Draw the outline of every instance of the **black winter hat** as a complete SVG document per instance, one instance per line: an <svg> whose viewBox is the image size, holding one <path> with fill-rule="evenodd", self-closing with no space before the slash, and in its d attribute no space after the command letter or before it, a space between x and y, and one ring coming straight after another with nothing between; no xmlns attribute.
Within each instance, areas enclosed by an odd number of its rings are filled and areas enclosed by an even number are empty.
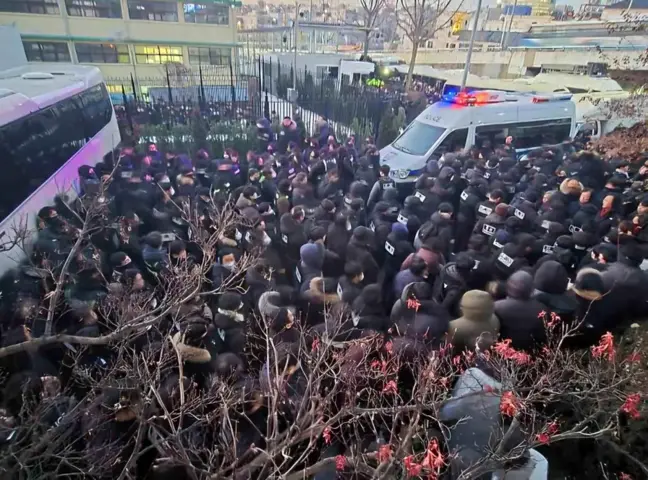
<svg viewBox="0 0 648 480"><path fill-rule="evenodd" d="M597 270L592 268L582 268L577 274L572 290L576 295L590 301L595 301L600 299L605 293L605 289L601 273Z"/></svg>
<svg viewBox="0 0 648 480"><path fill-rule="evenodd" d="M555 242L555 246L568 250L570 250L574 248L574 241L572 237L568 235L562 235L557 238Z"/></svg>
<svg viewBox="0 0 648 480"><path fill-rule="evenodd" d="M535 273L533 283L535 289L551 294L563 294L567 289L569 282L568 274L564 266L558 262L553 260L548 260L540 265Z"/></svg>
<svg viewBox="0 0 648 480"><path fill-rule="evenodd" d="M373 232L368 228L363 226L359 226L354 229L353 234L353 238L359 243L363 244L367 246L372 246L373 242Z"/></svg>
<svg viewBox="0 0 648 480"><path fill-rule="evenodd" d="M242 298L238 293L232 292L224 292L221 296L218 302L218 308L223 310L234 311L238 311L242 309L243 305Z"/></svg>

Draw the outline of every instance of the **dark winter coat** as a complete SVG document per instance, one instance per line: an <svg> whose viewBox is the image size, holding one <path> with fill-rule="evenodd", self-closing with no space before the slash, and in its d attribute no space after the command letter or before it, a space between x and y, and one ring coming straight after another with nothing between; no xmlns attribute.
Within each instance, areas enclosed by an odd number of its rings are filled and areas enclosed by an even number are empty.
<svg viewBox="0 0 648 480"><path fill-rule="evenodd" d="M546 307L537 300L531 298L533 287L533 277L526 271L516 271L508 280L506 286L507 298L495 302L495 313L500 321L500 334L502 339L512 339L512 347L517 349L530 351L541 346L546 340L546 334L543 321L540 317L541 312L546 311Z"/></svg>

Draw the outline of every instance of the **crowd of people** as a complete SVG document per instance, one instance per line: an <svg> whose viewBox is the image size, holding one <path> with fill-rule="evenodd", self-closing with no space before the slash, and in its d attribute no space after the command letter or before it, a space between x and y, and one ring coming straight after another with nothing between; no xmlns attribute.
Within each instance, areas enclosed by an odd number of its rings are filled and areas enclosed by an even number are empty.
<svg viewBox="0 0 648 480"><path fill-rule="evenodd" d="M430 160L424 173L407 190L395 182L372 138L337 140L323 118L316 135L302 142L294 120L283 118L279 135L275 135L267 119L258 120L258 148L247 152L228 151L216 160L204 149L191 156L183 152L160 152L153 143L142 153L125 146L117 159L78 168L84 196L105 205L110 218L88 238L78 243L79 217L61 202L38 212L38 235L31 264L19 268L4 295L3 347L44 336L47 314L43 268L58 272L66 265L63 307L58 307L52 333L96 337L111 333L100 305L113 292L150 292L152 298L177 265L202 263L205 254L191 237L188 221L180 205L196 208L204 231L219 232L214 260L204 281L204 291L219 291L191 303L183 320L160 323L161 339L171 337L185 365L185 373L202 386L210 375L236 375L262 392L268 384L268 369L247 358L258 319L264 320L290 366L284 373L299 385L298 350L302 329L340 343L380 334L391 339L394 349L427 352L449 342L456 351L486 349L499 339L509 339L513 348L533 354L547 342L542 312L552 312L579 331L568 348L591 346L606 332L622 329L648 312L648 283L641 264L648 255L648 198L645 194L648 167L604 161L575 141L539 149L518 160L510 138L506 144L444 154L439 160ZM64 389L69 379L61 374L62 359L70 353L63 347L8 356L0 360L5 374L0 445L12 442L12 428L25 418L25 384L41 399L53 376ZM82 361L96 369L108 368L116 356L107 346L86 351ZM216 226L214 214L230 205L241 217L240 223ZM247 271L237 266L247 254L259 258ZM113 421L127 422L133 418L119 409ZM259 434L249 432L248 445L263 442ZM43 422L56 422L59 415L48 415ZM65 261L75 248L72 262Z"/></svg>

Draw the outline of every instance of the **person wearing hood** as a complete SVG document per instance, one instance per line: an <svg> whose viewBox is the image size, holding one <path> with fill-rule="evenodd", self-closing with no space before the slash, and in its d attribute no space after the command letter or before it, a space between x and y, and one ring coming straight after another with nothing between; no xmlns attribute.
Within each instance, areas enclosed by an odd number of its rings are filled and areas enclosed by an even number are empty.
<svg viewBox="0 0 648 480"><path fill-rule="evenodd" d="M464 252L460 252L456 257L454 262L450 262L442 268L434 284L434 299L441 305L454 317L458 317L460 301L463 295L468 289L470 282L471 273L475 266L475 260Z"/></svg>
<svg viewBox="0 0 648 480"><path fill-rule="evenodd" d="M547 312L552 312L561 317L562 321L570 323L573 319L578 305L573 296L568 293L569 278L568 273L564 266L560 263L554 260L548 260L541 265L536 271L534 276L533 283L534 289L532 297L544 305Z"/></svg>
<svg viewBox="0 0 648 480"><path fill-rule="evenodd" d="M644 259L644 255L640 247L635 244L631 243L621 246L617 261L613 263L602 273L602 277L605 289L608 293L603 301L607 304L613 305L616 310L614 317L623 320L646 314L648 309L646 299L648 299L648 277L645 272L639 268Z"/></svg>
<svg viewBox="0 0 648 480"><path fill-rule="evenodd" d="M441 249L443 245L439 245L440 242L435 238L431 238L414 253L409 255L402 264L400 268L403 270L409 268L415 255L418 256L424 260L427 266L428 271L431 276L430 281L433 281L440 270L446 261Z"/></svg>
<svg viewBox="0 0 648 480"><path fill-rule="evenodd" d="M327 231L330 225L334 222L337 208L334 202L328 198L324 198L320 203L320 205L316 208L312 217L307 222L306 230L308 231L314 227L322 227Z"/></svg>
<svg viewBox="0 0 648 480"><path fill-rule="evenodd" d="M366 196L362 198L367 202L375 184L378 180L377 174L372 167L370 160L366 157L361 157L358 161L358 167L354 175L355 180L361 183L365 186L368 191Z"/></svg>
<svg viewBox="0 0 648 480"><path fill-rule="evenodd" d="M429 239L435 238L445 258L449 258L450 253L452 249L454 234L454 224L453 217L454 209L451 204L444 202L439 205L438 211L433 214L429 221L425 222L421 227L417 233L414 242L414 247L418 249Z"/></svg>
<svg viewBox="0 0 648 480"><path fill-rule="evenodd" d="M525 256L525 253L520 246L512 242L504 244L504 246L495 252L491 258L492 271L495 281L505 281L515 272L525 267L528 267L528 262Z"/></svg>
<svg viewBox="0 0 648 480"><path fill-rule="evenodd" d="M315 197L313 186L308 181L308 176L303 172L299 172L292 182L292 201L294 206L314 207L317 201Z"/></svg>
<svg viewBox="0 0 648 480"><path fill-rule="evenodd" d="M597 235L601 237L608 233L613 226L616 226L619 221L619 215L618 211L620 200L618 196L610 194L603 197L601 208L594 220L597 230Z"/></svg>
<svg viewBox="0 0 648 480"><path fill-rule="evenodd" d="M535 267L536 271L544 262L551 261L556 261L562 265L570 275L573 273L576 267L575 263L576 259L573 254L574 246L574 242L570 235L561 235L555 241L554 245L545 245L543 248L543 256L536 262Z"/></svg>
<svg viewBox="0 0 648 480"><path fill-rule="evenodd" d="M384 249L386 253L382 271L384 273L383 284L388 287L394 277L400 270L402 264L409 255L414 253L414 249L410 242L407 227L401 223L395 222L392 226L392 230L384 244Z"/></svg>
<svg viewBox="0 0 648 480"><path fill-rule="evenodd" d="M364 274L362 270L362 266L358 262L350 261L345 264L344 273L338 280L337 293L342 302L350 305L360 294L364 286Z"/></svg>
<svg viewBox="0 0 648 480"><path fill-rule="evenodd" d="M289 212L291 208L291 191L292 189L290 180L285 179L278 182L277 191L274 202L277 208L277 210L280 216L284 214Z"/></svg>
<svg viewBox="0 0 648 480"><path fill-rule="evenodd" d="M561 198L563 202L567 207L568 212L570 212L573 204L578 204L582 193L585 187L575 178L567 178L560 183L559 189L556 195L557 198Z"/></svg>
<svg viewBox="0 0 648 480"><path fill-rule="evenodd" d="M408 232L408 237L410 241L413 241L417 233L421 226L421 221L419 215L419 210L422 204L422 203L418 197L412 195L405 198L403 206L398 215L397 221L405 226Z"/></svg>
<svg viewBox="0 0 648 480"><path fill-rule="evenodd" d="M391 310L389 331L396 337L405 337L437 349L441 345L446 336L451 318L446 309L434 300L432 287L426 282L417 282L406 285Z"/></svg>
<svg viewBox="0 0 648 480"><path fill-rule="evenodd" d="M456 224L456 232L455 251L461 251L465 250L469 238L477 218L476 216L477 206L484 197L487 185L483 179L477 178L475 173L467 188L461 192L459 200L459 205Z"/></svg>
<svg viewBox="0 0 648 480"><path fill-rule="evenodd" d="M586 348L598 343L602 335L609 331L613 331L617 326L617 310L612 302L605 302L607 290L606 290L601 272L593 268L586 267L579 270L570 291L577 305L571 327L577 326L579 335L568 340L568 345L582 348Z"/></svg>
<svg viewBox="0 0 648 480"><path fill-rule="evenodd" d="M307 243L300 247L300 262L295 271L296 284L296 288L303 292L310 287L310 279L317 277L321 277L325 258L325 247L319 243Z"/></svg>
<svg viewBox="0 0 648 480"><path fill-rule="evenodd" d="M351 306L352 313L351 318L342 325L341 333L346 333L347 338L356 338L360 334L362 330L371 330L379 332L385 332L387 323L383 301L382 290L380 284L369 284L363 288L359 296L355 298Z"/></svg>
<svg viewBox="0 0 648 480"><path fill-rule="evenodd" d="M506 298L495 302L495 313L500 322L500 335L502 339L510 339L512 348L529 352L541 348L546 341L546 333L541 312L545 311L546 307L536 299L531 298L533 291L533 276L522 269L512 274L506 282Z"/></svg>
<svg viewBox="0 0 648 480"><path fill-rule="evenodd" d="M494 302L490 295L486 292L478 290L469 290L461 296L460 307L462 316L453 320L449 323L448 338L452 344L455 354L461 354L464 350L474 351L479 343L480 350L489 348L498 338L500 323L494 312Z"/></svg>
<svg viewBox="0 0 648 480"><path fill-rule="evenodd" d="M354 230L350 241L347 247L347 258L352 259L360 264L364 273L366 283L376 283L380 272L380 269L373 255L375 248L375 240L374 233L368 228L360 226Z"/></svg>
<svg viewBox="0 0 648 480"><path fill-rule="evenodd" d="M325 244L328 249L338 255L339 258L343 260L346 258L346 251L348 243L351 237L351 226L348 215L344 212L336 212L334 220L328 227L325 239Z"/></svg>
<svg viewBox="0 0 648 480"><path fill-rule="evenodd" d="M439 196L432 193L432 189L434 185L434 178L428 176L424 173L416 180L415 187L414 196L418 198L421 203L418 209L419 213L419 218L424 219L430 218L437 210L441 202Z"/></svg>
<svg viewBox="0 0 648 480"><path fill-rule="evenodd" d="M257 308L262 317L270 320L276 317L280 309L285 308L291 311L295 316L297 313L297 298L296 291L291 287L284 285L280 285L275 288L277 289L264 291L259 298Z"/></svg>

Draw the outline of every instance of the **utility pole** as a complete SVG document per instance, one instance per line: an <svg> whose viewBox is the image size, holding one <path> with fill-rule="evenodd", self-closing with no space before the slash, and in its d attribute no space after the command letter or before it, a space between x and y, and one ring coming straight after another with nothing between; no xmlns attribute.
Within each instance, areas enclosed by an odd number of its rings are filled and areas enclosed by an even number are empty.
<svg viewBox="0 0 648 480"><path fill-rule="evenodd" d="M470 68L471 59L473 51L479 17L482 4L482 0L478 0L475 16L473 24L469 46L467 54L466 59L464 70L462 78L461 87L460 91L464 91L466 84Z"/></svg>
<svg viewBox="0 0 648 480"><path fill-rule="evenodd" d="M297 68L298 48L299 12L299 5L296 1L295 6L295 18L293 28L294 26L294 55L293 76L292 81L293 85L293 89L296 90L297 88Z"/></svg>

